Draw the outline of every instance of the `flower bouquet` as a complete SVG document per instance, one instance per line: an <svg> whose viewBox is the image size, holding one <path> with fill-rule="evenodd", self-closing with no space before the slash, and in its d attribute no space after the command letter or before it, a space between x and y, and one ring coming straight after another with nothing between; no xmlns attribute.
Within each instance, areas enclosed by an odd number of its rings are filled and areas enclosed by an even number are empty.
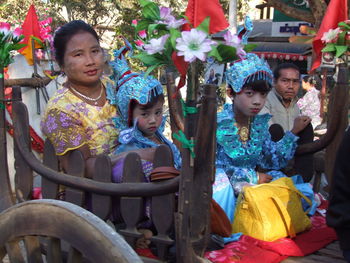
<svg viewBox="0 0 350 263"><path fill-rule="evenodd" d="M3 68L7 66L12 62L11 51L19 50L20 49L26 45L18 43L25 37L22 34L22 30L19 28L17 28L12 31L11 32L11 27L10 23L0 22L0 68Z"/></svg>
<svg viewBox="0 0 350 263"><path fill-rule="evenodd" d="M176 67L181 75L185 75L187 67L180 67L184 65L198 61L204 62L210 56L220 63L225 63L237 59L253 49L255 45L244 45L242 39L228 31L224 34L224 41L214 41L209 32L210 17L205 18L200 25L194 28L184 15L177 18L173 15L170 8L164 7L160 7L151 1L145 0L139 0L142 7L142 19L138 21L134 20L133 23L136 32L135 37L135 45L139 52L135 57L141 61L148 68L146 72L148 74L155 69L161 66Z"/></svg>
<svg viewBox="0 0 350 263"><path fill-rule="evenodd" d="M339 23L337 28L335 29L331 29L327 32L324 33L322 38L320 39L327 44L326 45L321 51L325 53L329 53L333 54L336 58L338 58L342 56L348 52L350 47L350 19Z"/></svg>

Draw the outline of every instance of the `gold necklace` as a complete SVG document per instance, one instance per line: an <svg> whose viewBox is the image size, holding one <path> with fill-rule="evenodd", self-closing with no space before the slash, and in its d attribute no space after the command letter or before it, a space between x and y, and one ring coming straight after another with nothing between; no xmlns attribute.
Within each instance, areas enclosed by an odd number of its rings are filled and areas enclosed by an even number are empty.
<svg viewBox="0 0 350 263"><path fill-rule="evenodd" d="M249 140L250 128L250 118L248 118L248 125L246 126L238 127L238 125L236 121L234 125L237 127L238 131L238 134L240 138L240 140L244 143L245 143Z"/></svg>

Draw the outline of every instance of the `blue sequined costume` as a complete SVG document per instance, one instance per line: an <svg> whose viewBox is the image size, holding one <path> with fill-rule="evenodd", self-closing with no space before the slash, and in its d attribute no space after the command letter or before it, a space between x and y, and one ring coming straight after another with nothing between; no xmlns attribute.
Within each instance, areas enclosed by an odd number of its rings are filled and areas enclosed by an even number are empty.
<svg viewBox="0 0 350 263"><path fill-rule="evenodd" d="M242 184L257 184L258 180L256 169L259 166L265 169L273 169L266 174L272 175L273 180L286 176L277 169L282 169L293 156L296 148L298 137L290 132L286 132L284 137L279 142L272 142L268 127L268 122L271 117L269 114L260 115L256 115L251 123L250 138L245 144L240 141L235 121L232 104L225 104L222 112L218 113L217 138L217 148L216 171L215 182L213 186L213 197L216 201L223 208L231 223L233 222L236 202L235 191L240 189ZM303 199L303 206L305 210L309 208L309 216L315 212L316 206L314 199L313 192L309 184L303 182L301 176L297 175L292 177L294 183L298 190L308 197L313 203L311 209ZM223 238L225 242L237 241L242 234L236 233L227 238Z"/></svg>
<svg viewBox="0 0 350 263"><path fill-rule="evenodd" d="M110 86L107 86L107 97L111 103L117 105L119 115L114 118L116 128L120 130L119 139L120 144L117 148L115 152L117 154L127 151L139 149L158 147L158 144L143 136L142 132L137 128L137 120L131 120L129 112L130 110L130 102L133 100L142 105L148 104L152 98L159 96L163 94L163 88L158 80L151 76L147 76L142 73L137 73L131 71L125 58L127 52L130 51L132 54L132 48L129 42L125 41L125 46L118 50L114 51L115 60L110 63L113 69L113 78L118 84L117 90ZM163 117L163 122L155 133L155 134L161 142L169 146L173 154L175 168L180 169L181 165L181 158L180 153L175 145L167 139L163 134L165 123L165 117ZM147 169L143 169L147 178L152 169L152 165L147 165ZM144 168L146 168L144 161Z"/></svg>
<svg viewBox="0 0 350 263"><path fill-rule="evenodd" d="M228 176L233 187L237 182L245 182L253 184L257 184L258 178L256 171L257 166L266 169L280 169L286 166L288 161L293 157L297 144L298 137L288 131L282 139L278 142L272 142L268 127L268 122L271 117L269 114L260 115L256 115L251 123L250 134L250 138L246 143L242 143L239 138L237 127L234 125L235 121L233 110L231 104L225 104L222 112L218 113L217 142L217 161L216 165L217 169L223 169Z"/></svg>

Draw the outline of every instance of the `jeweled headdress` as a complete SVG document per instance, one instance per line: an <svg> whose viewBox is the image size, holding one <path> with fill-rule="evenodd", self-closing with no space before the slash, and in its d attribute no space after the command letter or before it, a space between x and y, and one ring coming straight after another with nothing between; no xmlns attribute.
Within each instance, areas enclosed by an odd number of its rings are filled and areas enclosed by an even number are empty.
<svg viewBox="0 0 350 263"><path fill-rule="evenodd" d="M236 93L240 92L245 83L250 80L252 81L263 80L267 81L271 86L273 81L273 74L267 62L263 59L259 58L256 54L248 53L245 58L233 62L231 66L227 69L225 74L226 78L227 84L229 84Z"/></svg>
<svg viewBox="0 0 350 263"><path fill-rule="evenodd" d="M132 72L129 67L127 61L125 57L127 52L130 51L129 56L132 55L133 50L129 42L124 39L126 45L120 49L114 51L114 61L110 62L110 64L113 68L115 81L117 82L117 88L116 99L110 103L116 104L118 109L123 126L128 126L132 125L132 121L129 117L129 108L131 100L136 100L140 104L145 105L149 103L152 97L159 96L157 95L163 94L163 90L162 86L158 80L151 76L145 76L144 73L140 73Z"/></svg>
<svg viewBox="0 0 350 263"><path fill-rule="evenodd" d="M252 53L248 53L243 57L239 60L233 61L225 73L226 82L229 84L236 93L240 92L242 88L247 81L266 80L271 86L273 79L273 75L271 70L267 62L263 59L261 59L256 55ZM237 33L238 37L242 39L242 44L247 44L248 37L253 29L253 24L249 16L245 16L244 25L239 28Z"/></svg>

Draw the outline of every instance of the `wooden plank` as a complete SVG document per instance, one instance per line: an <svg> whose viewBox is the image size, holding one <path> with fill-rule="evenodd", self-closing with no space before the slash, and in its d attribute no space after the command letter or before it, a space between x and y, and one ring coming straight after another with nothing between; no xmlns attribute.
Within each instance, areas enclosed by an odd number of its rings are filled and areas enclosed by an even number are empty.
<svg viewBox="0 0 350 263"><path fill-rule="evenodd" d="M120 230L120 232L125 238L128 243L133 247L135 246L136 239L142 236L142 234L138 232L136 228L138 224L143 216L144 210L144 205L143 198L137 197L121 197L120 206L121 214L124 221L127 226L125 230ZM123 173L123 182L132 182L137 183L142 182L144 177L142 167L141 160L138 154L132 152L126 155L124 160Z"/></svg>
<svg viewBox="0 0 350 263"><path fill-rule="evenodd" d="M61 243L60 239L56 238L48 238L47 254L47 258L46 256L47 263L62 263Z"/></svg>
<svg viewBox="0 0 350 263"><path fill-rule="evenodd" d="M21 248L19 243L20 241L19 239L15 239L17 240L10 241L6 244L6 248L10 262L13 263L25 263L25 260L21 252Z"/></svg>
<svg viewBox="0 0 350 263"><path fill-rule="evenodd" d="M45 142L44 146L43 159L43 164L49 168L50 168L55 171L59 171L59 162L54 148L49 139L46 139ZM50 199L56 199L58 194L59 185L56 183L50 180L45 177L42 177L42 192L43 198Z"/></svg>
<svg viewBox="0 0 350 263"><path fill-rule="evenodd" d="M156 244L157 248L157 254L160 259L164 260L167 258L168 250L169 246L174 243L174 240L170 238L168 234L173 226L174 222L175 202L175 197L174 192L166 195L152 197L152 210L152 221L157 231L157 235L150 239ZM173 167L173 162L172 153L169 147L164 145L160 145L156 150L153 163L153 168L162 167Z"/></svg>
<svg viewBox="0 0 350 263"><path fill-rule="evenodd" d="M15 186L17 197L21 200L30 200L32 196L33 182L33 173L31 168L24 159L19 150L18 147L26 147L30 153L31 151L31 142L29 128L29 124L28 111L24 103L16 100L13 104L12 110L13 124L16 128L18 125L21 129L14 129L14 147L15 167L16 171L15 178ZM22 137L25 145L17 145L15 137Z"/></svg>
<svg viewBox="0 0 350 263"><path fill-rule="evenodd" d="M110 158L104 155L100 155L95 159L93 178L95 181L112 183L111 182L112 167L111 163ZM104 220L107 220L110 213L111 207L111 197L109 196L104 195L92 194L92 212L99 217Z"/></svg>
<svg viewBox="0 0 350 263"><path fill-rule="evenodd" d="M85 173L85 161L82 153L78 150L75 150L70 153L68 162L67 173L74 176L79 177L84 177ZM84 201L85 196L84 191L77 189L69 187L65 189L66 193L65 201L70 202L79 206L83 206L85 199Z"/></svg>
<svg viewBox="0 0 350 263"><path fill-rule="evenodd" d="M24 239L24 241L28 263L41 263L43 262L42 257L40 243L38 239L38 237L32 236L26 236Z"/></svg>
<svg viewBox="0 0 350 263"><path fill-rule="evenodd" d="M68 255L67 263L78 263L82 262L82 255L79 251L72 247L70 247Z"/></svg>

